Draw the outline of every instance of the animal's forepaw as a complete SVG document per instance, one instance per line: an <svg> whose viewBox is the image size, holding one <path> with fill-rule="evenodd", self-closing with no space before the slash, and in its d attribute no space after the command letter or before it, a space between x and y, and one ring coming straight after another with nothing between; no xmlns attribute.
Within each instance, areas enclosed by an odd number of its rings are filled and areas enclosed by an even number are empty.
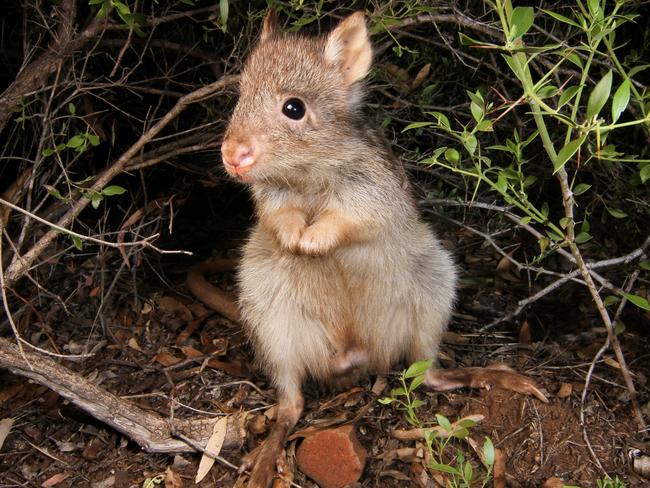
<svg viewBox="0 0 650 488"><path fill-rule="evenodd" d="M324 256L331 252L337 245L337 236L334 230L327 226L323 226L316 224L310 226L303 232L298 245L300 253L311 256Z"/></svg>
<svg viewBox="0 0 650 488"><path fill-rule="evenodd" d="M300 249L299 244L301 240L305 227L301 227L296 225L297 226L286 226L278 231L278 236L279 240L282 247L292 252L299 252Z"/></svg>

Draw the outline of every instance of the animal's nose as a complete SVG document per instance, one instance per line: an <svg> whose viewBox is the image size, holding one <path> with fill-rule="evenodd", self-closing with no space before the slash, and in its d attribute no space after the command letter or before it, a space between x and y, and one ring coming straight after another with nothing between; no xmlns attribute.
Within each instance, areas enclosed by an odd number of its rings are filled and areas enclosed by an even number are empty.
<svg viewBox="0 0 650 488"><path fill-rule="evenodd" d="M237 172L254 164L256 159L256 148L252 141L242 141L234 139L226 139L221 146L222 158L227 168L231 169Z"/></svg>

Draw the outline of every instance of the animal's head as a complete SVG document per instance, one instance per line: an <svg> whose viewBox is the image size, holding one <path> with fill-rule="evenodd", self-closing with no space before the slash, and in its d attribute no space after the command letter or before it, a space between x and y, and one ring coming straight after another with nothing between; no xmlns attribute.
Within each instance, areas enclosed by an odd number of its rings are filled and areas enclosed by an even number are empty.
<svg viewBox="0 0 650 488"><path fill-rule="evenodd" d="M265 17L260 39L247 60L241 75L239 100L229 123L222 146L223 162L228 173L243 181L280 180L319 170L336 160L336 156L342 145L360 108L362 93L361 82L369 71L372 60L372 51L362 11L353 13L342 21L325 37L310 37L282 32L278 27L275 13L271 10Z"/></svg>

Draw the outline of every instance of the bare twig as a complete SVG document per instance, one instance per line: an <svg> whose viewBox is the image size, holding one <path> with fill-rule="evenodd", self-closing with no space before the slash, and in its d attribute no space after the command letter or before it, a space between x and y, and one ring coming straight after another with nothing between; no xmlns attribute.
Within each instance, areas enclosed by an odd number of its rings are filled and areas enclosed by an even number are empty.
<svg viewBox="0 0 650 488"><path fill-rule="evenodd" d="M109 167L100 174L88 190L92 192L100 192L113 178L124 170L129 163L141 150L151 140L176 117L191 104L206 100L227 86L236 83L238 76L225 76L219 80L196 90L180 98L170 111L148 130L125 152ZM7 286L12 286L30 267L38 257L59 234L58 230L50 230L26 253L21 257L17 257L11 264L7 270L5 280ZM90 199L82 198L74 204L59 220L55 225L66 230L74 220L89 203Z"/></svg>

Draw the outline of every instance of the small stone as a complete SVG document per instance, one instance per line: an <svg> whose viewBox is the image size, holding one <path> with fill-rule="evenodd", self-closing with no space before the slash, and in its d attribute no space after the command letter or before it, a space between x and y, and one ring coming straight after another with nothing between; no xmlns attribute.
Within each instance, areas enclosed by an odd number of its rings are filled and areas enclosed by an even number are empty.
<svg viewBox="0 0 650 488"><path fill-rule="evenodd" d="M356 482L360 477L364 469L367 453L359 441L352 425L346 425L338 428L322 430L304 439L297 452L296 457L299 469L306 475L318 483L321 488L341 488Z"/></svg>

